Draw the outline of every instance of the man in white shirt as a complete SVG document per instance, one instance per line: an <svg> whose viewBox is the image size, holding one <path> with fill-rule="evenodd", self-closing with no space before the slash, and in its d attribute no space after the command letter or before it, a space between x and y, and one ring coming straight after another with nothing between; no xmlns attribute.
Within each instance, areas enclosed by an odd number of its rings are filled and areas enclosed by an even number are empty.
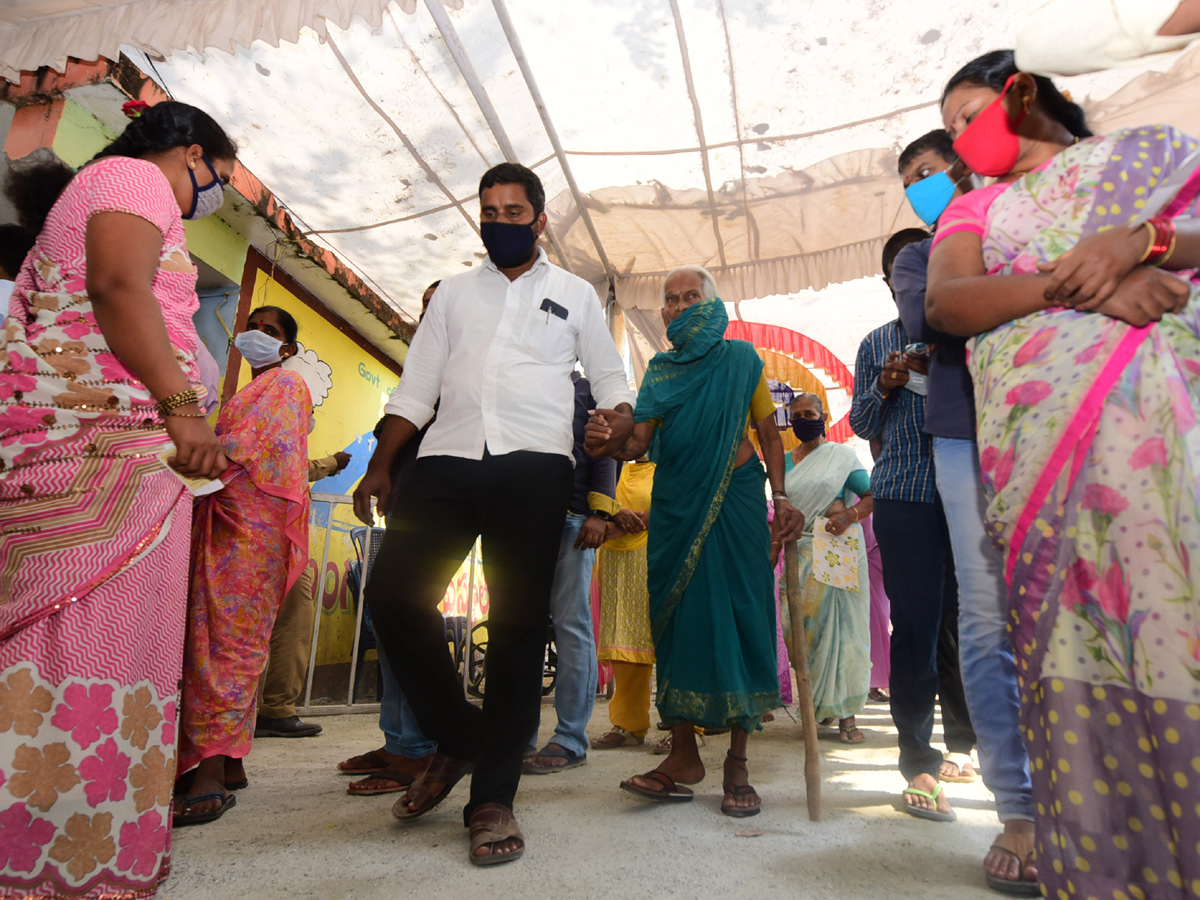
<svg viewBox="0 0 1200 900"><path fill-rule="evenodd" d="M396 503L366 593L377 635L424 732L439 745L426 771L392 809L397 818L409 821L435 808L468 771L475 770L463 821L471 828L470 862L483 866L517 859L525 843L512 812L526 742L538 723L550 590L572 485L574 388L568 374L582 360L598 405L620 410L619 428L632 432L632 394L593 288L551 263L536 243L546 224L544 191L536 173L509 162L489 170L480 182L481 232L489 257L480 268L444 280L410 347L401 381L385 408L386 418L377 449L354 496L356 514L367 522L371 499L389 496L389 462L431 417L440 398L437 419L424 437L415 466ZM466 701L447 650L438 602L476 537L481 536L490 601L486 699L482 711Z"/></svg>

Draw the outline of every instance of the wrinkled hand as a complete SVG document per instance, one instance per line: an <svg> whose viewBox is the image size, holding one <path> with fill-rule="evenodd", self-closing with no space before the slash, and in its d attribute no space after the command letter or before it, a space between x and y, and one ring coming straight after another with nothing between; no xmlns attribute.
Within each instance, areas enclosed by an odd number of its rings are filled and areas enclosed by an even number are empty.
<svg viewBox="0 0 1200 900"><path fill-rule="evenodd" d="M1096 311L1138 327L1160 320L1164 314L1180 311L1187 303L1190 296L1190 285L1177 276L1155 267L1138 266L1124 278L1112 296L1098 307Z"/></svg>
<svg viewBox="0 0 1200 900"><path fill-rule="evenodd" d="M212 479L219 477L229 465L219 440L205 419L181 416L167 416L164 420L164 427L176 448L176 453L168 465L185 476ZM193 404L183 408L185 412L199 412L199 407Z"/></svg>
<svg viewBox="0 0 1200 900"><path fill-rule="evenodd" d="M638 533L646 529L646 525L635 511L628 509L621 509L614 515L613 520L625 533L630 534Z"/></svg>
<svg viewBox="0 0 1200 900"><path fill-rule="evenodd" d="M373 496L379 503L389 497L391 489L390 476L385 467L376 468L369 466L367 472L361 480L355 490L353 496L353 504L356 517L365 524L374 525L370 500Z"/></svg>
<svg viewBox="0 0 1200 900"><path fill-rule="evenodd" d="M1132 227L1120 227L1086 237L1056 260L1040 265L1038 271L1050 275L1043 294L1048 306L1068 306L1084 309L1096 309L1113 295L1121 283L1137 266L1149 239L1148 230L1144 226Z"/></svg>
<svg viewBox="0 0 1200 900"><path fill-rule="evenodd" d="M879 388L886 393L905 385L909 379L908 368L903 359L903 354L899 351L892 351L888 356L887 361L878 378Z"/></svg>
<svg viewBox="0 0 1200 900"><path fill-rule="evenodd" d="M606 521L597 516L591 515L584 521L574 545L575 550L598 548L605 541L606 527Z"/></svg>
<svg viewBox="0 0 1200 900"><path fill-rule="evenodd" d="M352 455L343 451L338 451L333 454L337 464L335 471L335 473L340 472L346 468L352 459Z"/></svg>
<svg viewBox="0 0 1200 900"><path fill-rule="evenodd" d="M774 500L774 518L771 523L771 531L772 551L771 556L772 566L776 563L782 545L799 537L803 530L805 523L805 516L786 499L779 498Z"/></svg>

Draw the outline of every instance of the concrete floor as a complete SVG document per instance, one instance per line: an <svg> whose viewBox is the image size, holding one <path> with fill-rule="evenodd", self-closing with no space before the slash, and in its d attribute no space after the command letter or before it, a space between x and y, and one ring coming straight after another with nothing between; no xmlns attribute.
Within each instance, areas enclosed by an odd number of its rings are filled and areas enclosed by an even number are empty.
<svg viewBox="0 0 1200 900"><path fill-rule="evenodd" d="M868 741L851 749L838 742L835 730L822 729L823 822L810 823L806 812L800 725L783 712L750 741L750 775L763 799L763 814L743 821L720 815L720 773L727 737L712 737L701 751L710 773L691 804L666 806L643 802L617 789L620 780L653 767L657 759L644 747L590 753L588 765L559 774L523 778L515 809L528 843L522 860L481 870L467 863L467 833L460 821L468 790L464 781L438 811L405 827L389 813L397 795L363 798L346 796L347 777L336 772L335 762L382 744L375 716L361 715L319 718L325 733L312 739L260 739L246 763L251 785L239 793L239 805L216 823L174 831L173 873L158 895L173 900L253 900L443 898L610 898L719 897L774 898L995 898L983 883L981 861L998 829L991 797L982 784L946 786L959 817L955 825L920 821L897 810L903 783L896 768L896 737L886 706L872 705L858 719ZM595 737L607 729L607 706L599 700L589 732ZM553 731L553 709L545 708L542 741Z"/></svg>

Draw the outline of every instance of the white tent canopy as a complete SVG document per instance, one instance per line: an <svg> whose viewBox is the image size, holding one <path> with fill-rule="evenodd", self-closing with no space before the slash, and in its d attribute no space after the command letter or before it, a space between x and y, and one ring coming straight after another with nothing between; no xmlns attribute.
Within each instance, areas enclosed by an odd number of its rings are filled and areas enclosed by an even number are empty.
<svg viewBox="0 0 1200 900"><path fill-rule="evenodd" d="M933 0L785 0L594 0L588 3L537 3L525 0L408 3L198 0L101 3L72 0L18 0L0 13L0 59L15 69L60 61L65 54L111 53L122 22L131 30L122 40L156 53L192 46L146 68L178 99L201 105L227 124L241 146L241 159L287 206L297 220L410 316L426 283L480 263L476 191L483 170L507 158L535 167L548 188L552 256L630 309L656 307L658 278L673 266L693 262L713 269L727 301L789 293L875 274L883 240L900 227L917 223L905 204L896 171L897 152L909 141L940 124L936 101L948 76L977 53L1010 43L1018 4ZM1171 74L1131 83L1143 70L1169 68L1173 59L1068 82L1080 100L1088 96L1099 123L1163 119L1200 131L1195 98L1200 61L1185 57ZM67 42L91 17L105 16L104 36L80 45ZM100 11L19 23L20 15L87 5ZM32 34L38 39L14 55L15 42Z"/></svg>

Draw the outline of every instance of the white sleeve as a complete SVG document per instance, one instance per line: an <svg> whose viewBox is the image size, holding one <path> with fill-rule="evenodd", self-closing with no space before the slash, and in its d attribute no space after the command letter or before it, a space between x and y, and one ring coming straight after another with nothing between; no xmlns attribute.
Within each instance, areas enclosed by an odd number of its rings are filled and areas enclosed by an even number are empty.
<svg viewBox="0 0 1200 900"><path fill-rule="evenodd" d="M622 359L606 326L600 303L594 290L588 287L580 290L583 297L583 315L576 348L577 356L583 364L586 376L591 383L593 396L600 408L612 409L622 403L635 404L635 397L629 387Z"/></svg>
<svg viewBox="0 0 1200 900"><path fill-rule="evenodd" d="M400 382L385 406L384 414L404 417L419 429L428 423L434 415L434 407L441 393L442 381L448 355L444 309L449 298L441 296L436 303L431 303L425 316L420 322L406 357Z"/></svg>

